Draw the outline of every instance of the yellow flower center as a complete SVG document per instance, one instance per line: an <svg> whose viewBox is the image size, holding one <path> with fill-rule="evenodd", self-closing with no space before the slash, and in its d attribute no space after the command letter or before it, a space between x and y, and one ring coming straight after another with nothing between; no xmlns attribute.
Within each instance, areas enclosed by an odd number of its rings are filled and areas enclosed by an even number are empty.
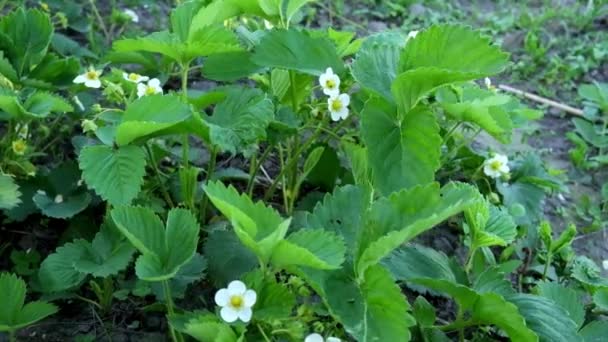
<svg viewBox="0 0 608 342"><path fill-rule="evenodd" d="M230 299L230 303L232 307L236 308L240 308L243 306L244 302L242 296L232 296Z"/></svg>
<svg viewBox="0 0 608 342"><path fill-rule="evenodd" d="M138 80L139 76L138 74L134 73L130 73L128 76L128 77L131 81L135 81Z"/></svg>
<svg viewBox="0 0 608 342"><path fill-rule="evenodd" d="M336 87L336 83L332 80L330 79L326 81L326 88L330 89L334 89Z"/></svg>
<svg viewBox="0 0 608 342"><path fill-rule="evenodd" d="M25 152L27 146L24 140L17 140L12 143L12 148L14 153L21 155Z"/></svg>
<svg viewBox="0 0 608 342"><path fill-rule="evenodd" d="M334 111L338 111L342 109L343 108L343 104L342 103L339 99L336 99L332 101L331 106L331 110Z"/></svg>
<svg viewBox="0 0 608 342"><path fill-rule="evenodd" d="M495 160L490 163L490 167L492 170L499 171L502 165L502 162Z"/></svg>
<svg viewBox="0 0 608 342"><path fill-rule="evenodd" d="M92 70L91 70L86 73L86 78L90 80L97 80L98 78L98 73L96 71Z"/></svg>
<svg viewBox="0 0 608 342"><path fill-rule="evenodd" d="M148 95L152 95L156 94L156 90L155 88L150 86L146 86L146 89L145 94Z"/></svg>

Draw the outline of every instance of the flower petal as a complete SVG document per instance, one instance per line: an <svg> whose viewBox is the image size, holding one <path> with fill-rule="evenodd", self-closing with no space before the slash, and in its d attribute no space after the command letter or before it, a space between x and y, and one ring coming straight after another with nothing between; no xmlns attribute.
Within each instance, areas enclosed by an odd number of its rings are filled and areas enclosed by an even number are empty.
<svg viewBox="0 0 608 342"><path fill-rule="evenodd" d="M247 290L246 286L242 281L238 280L235 280L230 283L229 284L227 288L229 295L243 295L246 291Z"/></svg>
<svg viewBox="0 0 608 342"><path fill-rule="evenodd" d="M148 81L148 86L154 87L157 88L155 87L160 87L160 80L156 78L154 78Z"/></svg>
<svg viewBox="0 0 608 342"><path fill-rule="evenodd" d="M339 112L337 112L331 111L330 113L332 121L338 121L340 120L340 116Z"/></svg>
<svg viewBox="0 0 608 342"><path fill-rule="evenodd" d="M339 99L342 103L343 107L347 107L350 103L350 96L347 94L340 94L338 97Z"/></svg>
<svg viewBox="0 0 608 342"><path fill-rule="evenodd" d="M145 82L149 80L149 77L145 76L140 76L140 79L139 77L138 82Z"/></svg>
<svg viewBox="0 0 608 342"><path fill-rule="evenodd" d="M252 316L252 309L248 307L245 307L238 311L237 312L238 316L240 320L246 323L247 323L251 320Z"/></svg>
<svg viewBox="0 0 608 342"><path fill-rule="evenodd" d="M334 337L328 337L326 340L326 342L341 342L341 339Z"/></svg>
<svg viewBox="0 0 608 342"><path fill-rule="evenodd" d="M220 315L222 319L226 322L230 323L234 322L238 319L239 315L238 311L233 308L229 306L224 306L220 311Z"/></svg>
<svg viewBox="0 0 608 342"><path fill-rule="evenodd" d="M257 299L257 295L255 291L250 289L248 291L247 289L243 296L244 301L244 305L247 307L251 307L256 303Z"/></svg>
<svg viewBox="0 0 608 342"><path fill-rule="evenodd" d="M86 80L84 83L86 87L95 88L100 88L101 86L101 81L97 79L93 80Z"/></svg>
<svg viewBox="0 0 608 342"><path fill-rule="evenodd" d="M82 84L80 83L85 83L87 81L87 77L86 79L85 75L78 75L73 81L73 83Z"/></svg>
<svg viewBox="0 0 608 342"><path fill-rule="evenodd" d="M318 333L314 333L309 335L305 338L304 342L324 342L324 338L319 334Z"/></svg>
<svg viewBox="0 0 608 342"><path fill-rule="evenodd" d="M220 290L216 292L214 299L217 305L222 307L227 306L230 300L230 296L227 289L220 289Z"/></svg>

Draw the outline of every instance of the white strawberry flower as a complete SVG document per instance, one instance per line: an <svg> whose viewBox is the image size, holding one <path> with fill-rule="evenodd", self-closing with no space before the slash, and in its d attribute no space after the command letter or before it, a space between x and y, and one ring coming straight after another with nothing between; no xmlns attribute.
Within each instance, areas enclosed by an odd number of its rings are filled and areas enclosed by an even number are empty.
<svg viewBox="0 0 608 342"><path fill-rule="evenodd" d="M349 115L349 111L348 107L350 103L350 95L343 93L345 94L336 94L331 96L328 100L328 107L333 121L338 121L342 119L346 119Z"/></svg>
<svg viewBox="0 0 608 342"><path fill-rule="evenodd" d="M136 12L130 9L126 9L122 12L130 18L132 22L137 23L139 22L139 17Z"/></svg>
<svg viewBox="0 0 608 342"><path fill-rule="evenodd" d="M102 70L95 70L92 66L86 72L82 74L77 76L72 82L78 84L83 84L87 87L92 88L100 88L101 84L100 77L102 73Z"/></svg>
<svg viewBox="0 0 608 342"><path fill-rule="evenodd" d="M608 260L603 260L602 265L603 269L608 271Z"/></svg>
<svg viewBox="0 0 608 342"><path fill-rule="evenodd" d="M140 75L136 73L129 73L123 72L123 78L128 81L134 83L138 83L145 82L149 80L149 77Z"/></svg>
<svg viewBox="0 0 608 342"><path fill-rule="evenodd" d="M407 41L414 38L418 35L419 31L415 30L409 32L406 38L406 42Z"/></svg>
<svg viewBox="0 0 608 342"><path fill-rule="evenodd" d="M325 72L319 78L319 82L323 90L324 94L329 96L338 95L339 93L340 80L339 76L334 73L332 68L327 68Z"/></svg>
<svg viewBox="0 0 608 342"><path fill-rule="evenodd" d="M483 170L486 175L492 178L499 178L508 174L509 174L510 170L508 163L508 156L497 154L491 158L485 160Z"/></svg>
<svg viewBox="0 0 608 342"><path fill-rule="evenodd" d="M157 78L153 78L147 82L147 84L142 83L138 83L137 86L137 94L139 98L150 95L158 94L162 94L163 90L161 86L160 87L160 82Z"/></svg>
<svg viewBox="0 0 608 342"><path fill-rule="evenodd" d="M238 280L236 280L229 283L228 287L224 289L220 289L215 295L215 301L217 305L221 307L220 315L223 320L229 323L235 322L238 319L246 323L250 321L252 316L252 306L256 303L257 295L255 291L250 289L247 289L245 284Z"/></svg>
<svg viewBox="0 0 608 342"><path fill-rule="evenodd" d="M338 338L334 337L327 337L327 339L324 339L321 335L317 333L314 333L309 335L305 338L304 342L340 342L342 341Z"/></svg>
<svg viewBox="0 0 608 342"><path fill-rule="evenodd" d="M59 204L63 203L64 200L62 195L60 194L59 194L54 198L54 202L57 204Z"/></svg>

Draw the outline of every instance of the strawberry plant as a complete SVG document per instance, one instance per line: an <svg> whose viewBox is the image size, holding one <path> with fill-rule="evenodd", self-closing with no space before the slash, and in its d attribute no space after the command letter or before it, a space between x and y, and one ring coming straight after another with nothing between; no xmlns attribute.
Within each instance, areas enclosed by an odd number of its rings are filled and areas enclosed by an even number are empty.
<svg viewBox="0 0 608 342"><path fill-rule="evenodd" d="M544 203L551 192L564 191L563 179L534 152L512 153L508 148L519 131L544 115L493 86L490 79L509 68L509 56L490 38L465 24L434 24L417 31L391 30L359 37L354 32L298 26L312 0L183 1L169 12L167 28L145 34L122 30L141 19L134 10L114 8L109 29L94 0L90 2L94 25L103 29L103 42L91 35L85 40L100 57L67 36L75 46L65 50L51 44L58 36L48 11L18 7L0 19L0 132L0 208L7 231L16 234L36 226L53 232L51 247L41 244L38 251L11 249L11 269L28 278L32 291L62 308L91 309L111 340L112 319L128 307L141 317L157 314L166 321L163 338L175 341L442 341L446 340L593 341L606 334L607 280L593 260L574 253L575 224L558 234L544 216ZM0 317L0 330L14 332L57 311L54 305L40 302L38 310L27 311L24 281L5 273L0 278L0 296L19 303ZM453 236L459 252L439 248L431 242L443 233Z"/></svg>

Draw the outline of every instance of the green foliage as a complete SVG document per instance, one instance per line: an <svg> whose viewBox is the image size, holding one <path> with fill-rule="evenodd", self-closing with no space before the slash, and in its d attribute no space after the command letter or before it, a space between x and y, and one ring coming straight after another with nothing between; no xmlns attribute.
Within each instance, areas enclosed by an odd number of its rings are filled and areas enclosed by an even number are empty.
<svg viewBox="0 0 608 342"><path fill-rule="evenodd" d="M265 34L256 48L252 58L253 62L261 66L279 68L297 71L313 75L319 75L324 72L329 66L339 75L343 70L343 64L338 56L335 46L327 39L323 38L313 38L304 31L294 29L286 30L276 29Z"/></svg>
<svg viewBox="0 0 608 342"><path fill-rule="evenodd" d="M3 174L0 174L0 209L11 209L15 207L21 203L20 197L21 193L17 184L16 184L11 176Z"/></svg>
<svg viewBox="0 0 608 342"><path fill-rule="evenodd" d="M122 207L114 208L111 212L111 217L120 231L141 254L136 261L136 273L139 278L148 281L161 281L173 278L178 272L194 255L197 247L199 227L195 217L186 209L173 209L168 213L166 229L159 218L149 209L141 207Z"/></svg>
<svg viewBox="0 0 608 342"><path fill-rule="evenodd" d="M184 103L175 95L155 95L151 96L145 96L131 103L127 108L120 123L116 128L115 138L116 142L119 146L127 145L133 142L140 142L148 140L152 137L170 134L185 133L194 133L204 138L208 136L207 129L203 124L198 114L193 113L188 105Z"/></svg>
<svg viewBox="0 0 608 342"><path fill-rule="evenodd" d="M358 83L367 90L379 95L388 101L392 101L393 97L390 87L398 73L399 59L405 43L405 39L401 34L394 32L387 32L374 35L367 38L362 45L353 62L352 71L353 76Z"/></svg>
<svg viewBox="0 0 608 342"><path fill-rule="evenodd" d="M26 295L26 285L24 281L13 274L5 273L0 273L0 301L3 303L0 307L0 331L14 332L14 331L32 324L45 318L57 312L58 308L54 305L43 301L37 301L25 303Z"/></svg>
<svg viewBox="0 0 608 342"><path fill-rule="evenodd" d="M408 114L401 120L397 114L396 108L388 102L378 99L373 99L367 102L362 113L361 133L367 146L369 162L372 170L372 175L375 187L384 195L403 189L425 184L433 181L435 172L440 166L440 158L441 138L439 134L440 129L436 121L435 115L426 108L421 108Z"/></svg>
<svg viewBox="0 0 608 342"><path fill-rule="evenodd" d="M28 9L20 8L3 17L0 21L0 45L12 62L12 66L18 75L26 74L37 64L42 60L50 43L53 32L53 26L49 17L46 13L33 9Z"/></svg>
<svg viewBox="0 0 608 342"><path fill-rule="evenodd" d="M81 152L79 158L79 164L84 179L87 185L94 190L101 197L114 205L121 205L130 204L139 193L144 180L146 160L144 152L140 147L134 146L126 146L118 148L114 148L109 146L97 145L85 147Z"/></svg>
<svg viewBox="0 0 608 342"><path fill-rule="evenodd" d="M216 145L222 152L229 152L233 154L242 153L246 156L252 155L257 149L257 144L266 139L266 130L268 126L273 119L274 108L272 103L268 97L261 91L257 89L239 88L235 87L227 90L225 99L216 106L212 115L207 118L207 124L209 128L209 138L212 144Z"/></svg>
<svg viewBox="0 0 608 342"><path fill-rule="evenodd" d="M130 243L108 222L106 221L90 243L83 239L78 239L73 242L67 243L48 256L41 264L38 274L39 285L44 292L54 292L66 290L78 285L89 275L102 278L114 275L127 268L132 258L134 250Z"/></svg>

